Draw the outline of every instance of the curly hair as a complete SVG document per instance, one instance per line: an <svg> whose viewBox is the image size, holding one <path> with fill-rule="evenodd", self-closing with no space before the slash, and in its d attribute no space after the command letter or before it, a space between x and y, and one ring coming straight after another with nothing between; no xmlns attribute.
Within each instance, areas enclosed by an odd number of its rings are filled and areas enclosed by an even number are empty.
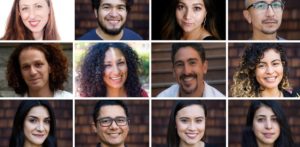
<svg viewBox="0 0 300 147"><path fill-rule="evenodd" d="M22 95L23 97L27 91L28 93L28 87L23 78L21 72L19 57L22 51L24 50L33 49L38 50L44 53L46 59L51 69L51 73L49 75L49 84L50 90L54 91L57 90L63 90L64 88L64 82L67 82L68 72L68 61L62 50L58 44L54 44L30 43L23 43L16 47L16 48L13 52L9 58L7 66L6 77L8 81L8 86L12 87L16 93Z"/></svg>
<svg viewBox="0 0 300 147"><path fill-rule="evenodd" d="M99 43L90 47L88 52L83 60L81 67L81 73L79 74L80 82L80 95L88 97L105 97L107 93L107 90L103 79L104 75L104 64L105 54L108 49L111 48L119 49L125 57L127 65L128 71L128 75L124 85L128 97L140 97L142 90L138 75L141 64L140 60L137 54L131 47L124 43Z"/></svg>
<svg viewBox="0 0 300 147"><path fill-rule="evenodd" d="M255 74L256 66L260 61L263 57L264 53L268 50L272 49L279 53L283 66L283 77L281 81L278 86L278 88L281 92L284 89L289 89L290 85L288 81L288 66L286 53L285 51L280 44L272 43L253 43L246 47L246 49L242 57L242 59L240 63L239 68L234 74L233 79L233 84L231 87L231 92L232 96L237 97L255 97L259 96L261 89L260 85L256 79Z"/></svg>

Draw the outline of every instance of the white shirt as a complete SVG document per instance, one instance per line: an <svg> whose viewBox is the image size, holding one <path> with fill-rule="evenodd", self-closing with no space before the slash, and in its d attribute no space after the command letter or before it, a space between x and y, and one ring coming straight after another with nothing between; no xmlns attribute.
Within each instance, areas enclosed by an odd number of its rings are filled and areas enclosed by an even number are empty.
<svg viewBox="0 0 300 147"><path fill-rule="evenodd" d="M222 93L213 87L209 85L205 82L204 83L204 89L202 98L203 97L225 97ZM177 84L175 84L173 85L160 93L159 93L157 97L179 97L179 87L181 87Z"/></svg>

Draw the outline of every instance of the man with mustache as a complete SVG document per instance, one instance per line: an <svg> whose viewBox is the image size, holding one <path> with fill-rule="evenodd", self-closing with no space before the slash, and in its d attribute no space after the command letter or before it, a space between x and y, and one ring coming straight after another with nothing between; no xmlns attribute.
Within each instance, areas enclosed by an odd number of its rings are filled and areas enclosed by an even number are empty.
<svg viewBox="0 0 300 147"><path fill-rule="evenodd" d="M258 40L285 40L277 35L277 31L279 28L281 24L284 7L284 3L280 0L245 0L245 4L246 8L243 12L243 14L248 23L252 25L252 31L253 29L252 37L249 39Z"/></svg>
<svg viewBox="0 0 300 147"><path fill-rule="evenodd" d="M209 85L204 81L204 76L207 72L208 65L208 61L206 60L205 53L204 49L200 43L174 43L172 46L172 51L171 55L173 67L173 74L176 79L177 83L173 85L159 94L158 97L225 97L221 92Z"/></svg>
<svg viewBox="0 0 300 147"><path fill-rule="evenodd" d="M130 10L130 6L132 5L133 1L131 0L92 0L92 4L94 12L98 22L98 27L88 32L78 39L81 40L142 40L142 37L138 34L131 30L125 27L125 23L127 18L127 14L128 14Z"/></svg>

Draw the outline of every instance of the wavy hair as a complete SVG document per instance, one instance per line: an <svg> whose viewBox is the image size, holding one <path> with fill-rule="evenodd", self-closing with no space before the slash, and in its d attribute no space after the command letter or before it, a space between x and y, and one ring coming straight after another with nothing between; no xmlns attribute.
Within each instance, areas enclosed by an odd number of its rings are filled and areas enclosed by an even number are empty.
<svg viewBox="0 0 300 147"><path fill-rule="evenodd" d="M233 84L231 87L231 92L232 96L237 97L257 97L262 89L261 89L260 85L256 79L255 75L256 65L258 65L260 61L263 57L264 53L265 52L271 49L275 51L280 54L281 62L282 60L283 70L283 77L281 81L278 86L279 91L280 90L289 89L290 85L288 81L288 66L286 53L285 51L280 44L272 43L253 43L246 47L246 49L242 57L238 70L234 73L233 78Z"/></svg>
<svg viewBox="0 0 300 147"><path fill-rule="evenodd" d="M50 130L48 135L42 146L45 147L57 147L56 135L55 134L56 130L55 115L53 111L53 109L48 102L49 101L43 100L25 100L21 102L16 112L14 119L12 132L9 144L9 147L24 147L25 138L24 131L24 120L28 113L33 107L42 106L46 108L50 116Z"/></svg>
<svg viewBox="0 0 300 147"><path fill-rule="evenodd" d="M19 4L20 0L15 0L13 4L13 6L11 10L10 15L7 22L6 31L4 35L1 39L4 40L34 40L33 34L32 33L24 24L20 15L19 9ZM50 9L50 12L48 21L44 28L44 33L43 40L58 40L60 39L56 26L53 7L52 2L51 0L45 0L47 3Z"/></svg>
<svg viewBox="0 0 300 147"><path fill-rule="evenodd" d="M257 140L255 135L253 131L253 120L256 112L260 107L265 106L271 108L274 114L275 114L280 127L280 134L274 144L274 147L293 147L294 143L289 125L283 110L279 103L273 100L255 100L253 101L252 101L250 106L248 110L247 118L246 122L246 126L243 131L242 138L242 147L258 147Z"/></svg>
<svg viewBox="0 0 300 147"><path fill-rule="evenodd" d="M28 92L28 87L24 80L22 75L21 72L19 57L22 51L32 49L41 51L44 54L47 61L51 69L51 72L49 76L49 86L53 93L56 90L63 90L64 88L64 82L67 82L68 74L68 61L62 50L58 44L28 43L23 43L16 47L16 48L10 56L8 61L6 74L6 78L8 82L8 86L12 87L16 93L22 95L23 97L25 93Z"/></svg>
<svg viewBox="0 0 300 147"><path fill-rule="evenodd" d="M202 101L198 100L178 100L174 106L173 107L170 115L168 127L167 137L167 141L168 147L179 147L180 139L180 138L177 132L176 125L176 118L177 112L184 108L188 106L194 105L198 105L202 107L204 111L205 117L207 117L207 108L205 104ZM205 138L205 134L204 137L201 139Z"/></svg>
<svg viewBox="0 0 300 147"><path fill-rule="evenodd" d="M120 50L124 56L126 60L128 71L128 75L126 80L124 84L125 89L128 97L138 97L142 96L141 94L142 90L140 81L138 76L141 63L136 52L129 46L125 43L99 43L90 47L85 57L81 66L81 72L79 76L80 80L80 95L88 97L105 97L107 93L107 90L103 79L104 75L104 63L105 55L106 51L110 48L114 48Z"/></svg>
<svg viewBox="0 0 300 147"><path fill-rule="evenodd" d="M162 39L169 39L178 40L183 35L183 31L181 27L178 24L176 20L176 9L179 2L179 0L171 0L170 2L171 4L169 5L171 6L166 9L164 17L163 22L165 22L162 28L161 35L162 35ZM220 37L216 27L216 10L214 2L211 0L203 0L205 6L206 12L207 10L206 20L204 24L203 24L205 29L213 36L217 38L218 39L220 39Z"/></svg>

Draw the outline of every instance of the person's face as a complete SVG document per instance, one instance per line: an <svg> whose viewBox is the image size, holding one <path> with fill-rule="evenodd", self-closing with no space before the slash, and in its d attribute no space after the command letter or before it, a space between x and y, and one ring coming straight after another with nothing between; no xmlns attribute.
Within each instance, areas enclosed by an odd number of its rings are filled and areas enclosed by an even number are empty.
<svg viewBox="0 0 300 147"><path fill-rule="evenodd" d="M257 142L259 146L268 146L273 145L275 141L276 141L280 134L280 127L276 116L270 107L265 106L261 106L255 113L253 121L253 131L256 137Z"/></svg>
<svg viewBox="0 0 300 147"><path fill-rule="evenodd" d="M95 11L95 14L98 20L99 27L106 33L112 35L116 35L120 33L124 27L126 20L127 15L126 2L125 0L101 0L100 5L98 11L97 10L93 10Z"/></svg>
<svg viewBox="0 0 300 147"><path fill-rule="evenodd" d="M176 123L177 133L179 136L180 140L180 144L188 146L199 144L204 135L205 131L205 115L203 107L199 105L192 105L185 107L177 112L176 119Z"/></svg>
<svg viewBox="0 0 300 147"><path fill-rule="evenodd" d="M203 0L179 0L179 3L177 4L176 13L176 19L178 24L182 29L184 32L188 33L199 30L202 26L202 25L207 13Z"/></svg>
<svg viewBox="0 0 300 147"><path fill-rule="evenodd" d="M256 9L252 7L247 10L244 10L244 16L249 24L252 24L253 31L256 32L260 32L264 34L272 34L276 33L279 28L281 24L282 19L283 9L273 8L271 6L267 6L269 7L265 10L263 9ZM261 0L248 0L248 6L252 4L258 2L263 0ZM273 0L264 0L262 1L265 2L269 4L275 1Z"/></svg>
<svg viewBox="0 0 300 147"><path fill-rule="evenodd" d="M50 116L48 110L43 106L38 106L31 108L31 109L25 118L24 123L24 129L25 141L24 146L41 146L45 140L48 136L50 128Z"/></svg>
<svg viewBox="0 0 300 147"><path fill-rule="evenodd" d="M96 132L101 143L102 144L106 146L113 146L124 145L124 143L129 131L129 127L127 122L126 125L118 126L116 122L114 121L113 120L110 126L101 126L100 122L98 121L96 125L96 127L93 127L95 132ZM99 120L109 118L113 118L113 119L121 117L122 118L127 118L125 111L121 106L117 105L109 105L105 106L102 106L99 111L97 120ZM106 122L108 121L103 121Z"/></svg>
<svg viewBox="0 0 300 147"><path fill-rule="evenodd" d="M119 89L124 87L124 84L127 78L128 73L127 62L126 64L126 59L120 50L115 48L109 48L105 54L104 65L105 69L104 72L104 76L103 78L107 88L115 89Z"/></svg>
<svg viewBox="0 0 300 147"><path fill-rule="evenodd" d="M49 88L49 81L50 67L45 57L44 53L36 49L31 48L29 49L22 50L19 56L19 61L21 73L23 78L29 89L30 90L40 90L44 88Z"/></svg>
<svg viewBox="0 0 300 147"><path fill-rule="evenodd" d="M270 90L269 89L279 88L278 87L279 84L283 78L283 65L280 57L280 53L275 51L274 49L270 49L266 51L265 51L263 55L263 58L259 61L261 62L256 65L255 73L256 75L255 76L257 81L260 85L262 88Z"/></svg>
<svg viewBox="0 0 300 147"><path fill-rule="evenodd" d="M44 29L44 28L47 23L49 18L50 10L49 6L46 1L47 0L20 0L19 3L19 13L25 26L33 33L41 33Z"/></svg>
<svg viewBox="0 0 300 147"><path fill-rule="evenodd" d="M175 55L174 59L173 68L173 73L175 77L177 82L180 86L180 92L186 94L192 94L196 92L202 88L201 86L204 86L203 81L204 74L206 74L207 70L207 60L203 63L197 51L193 48L189 46L187 46L179 49Z"/></svg>

